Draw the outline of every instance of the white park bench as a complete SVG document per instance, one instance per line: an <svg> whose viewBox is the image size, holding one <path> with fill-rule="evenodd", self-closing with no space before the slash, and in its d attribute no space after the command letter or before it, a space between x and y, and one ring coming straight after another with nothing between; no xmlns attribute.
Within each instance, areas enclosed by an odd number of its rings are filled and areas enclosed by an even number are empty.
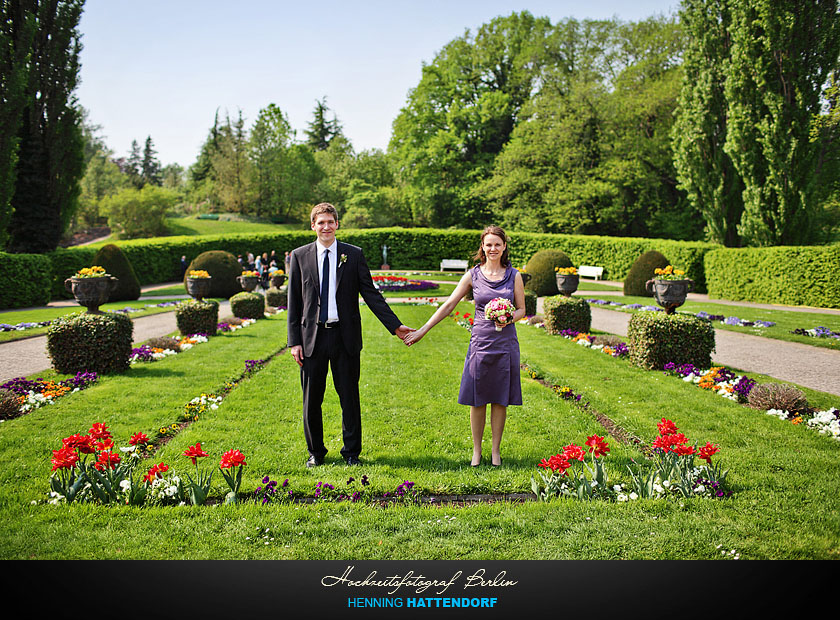
<svg viewBox="0 0 840 620"><path fill-rule="evenodd" d="M447 269L455 269L459 270L466 271L468 267L468 260L448 259L443 259L440 264L440 271L443 271Z"/></svg>
<svg viewBox="0 0 840 620"><path fill-rule="evenodd" d="M581 265L578 269L578 275L585 277L593 277L597 280L601 278L604 268L595 266L585 265Z"/></svg>

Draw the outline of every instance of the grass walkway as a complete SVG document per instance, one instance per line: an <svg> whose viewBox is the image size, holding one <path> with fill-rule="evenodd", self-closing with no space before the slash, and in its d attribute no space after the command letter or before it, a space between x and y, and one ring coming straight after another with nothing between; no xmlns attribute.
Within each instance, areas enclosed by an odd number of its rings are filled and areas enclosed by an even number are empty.
<svg viewBox="0 0 840 620"><path fill-rule="evenodd" d="M719 547L737 550L742 558L836 558L840 550L836 481L840 475L840 445L834 440L739 406L661 373L643 371L528 326L517 326L524 358L585 395L597 409L642 438L652 439L658 419L668 415L693 440L718 442L736 492L731 500L639 501L621 504L559 500L543 504L502 502L458 508L451 505L381 507L344 503L129 508L85 505L55 506L31 502L45 498L50 470L49 457L62 438L104 421L122 446L134 431L150 432L172 419L187 401L242 372L245 360L264 358L286 343L283 314L147 366L140 366L20 418L0 424L0 515L7 523L0 550L4 559L48 558L109 559L450 559L721 559ZM325 404L325 439L330 450L323 468L305 469L298 367L286 353L275 357L263 370L238 385L218 408L176 435L145 466L163 461L181 474L193 471L182 451L199 440L215 464L223 450L238 447L247 457L242 493L251 493L266 475L282 483L285 478L298 495L311 495L320 480L339 486L367 474L376 493L390 491L407 479L428 494L528 491L538 461L603 430L595 419L523 373L524 406L511 408L505 432L502 469L467 467L471 448L467 408L455 403L469 333L451 321L444 321L418 345L408 349L363 308L365 342L360 389L363 405L364 443L362 467L348 468L340 459L340 416L334 392L328 389ZM610 440L609 469L622 480L624 465L642 456L636 448ZM396 309L404 324L420 325L435 309L429 306L407 306ZM226 488L217 470L212 495L220 498ZM489 428L484 443L489 457Z"/></svg>

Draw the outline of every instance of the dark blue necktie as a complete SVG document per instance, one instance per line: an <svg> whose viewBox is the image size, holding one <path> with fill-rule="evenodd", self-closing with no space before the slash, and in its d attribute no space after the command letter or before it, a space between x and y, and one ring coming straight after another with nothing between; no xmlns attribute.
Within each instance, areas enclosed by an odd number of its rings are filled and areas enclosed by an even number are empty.
<svg viewBox="0 0 840 620"><path fill-rule="evenodd" d="M330 267L329 266L329 250L326 250L324 254L323 268L321 286L320 302L319 321L323 323L327 322L328 316L329 282Z"/></svg>

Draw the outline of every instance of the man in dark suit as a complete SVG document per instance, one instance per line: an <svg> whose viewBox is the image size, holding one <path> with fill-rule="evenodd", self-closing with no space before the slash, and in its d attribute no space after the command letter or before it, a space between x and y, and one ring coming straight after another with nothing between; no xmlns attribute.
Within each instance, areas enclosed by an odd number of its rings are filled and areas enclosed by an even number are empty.
<svg viewBox="0 0 840 620"><path fill-rule="evenodd" d="M341 454L349 465L358 465L361 448L361 411L359 394L360 354L362 347L361 321L358 298L360 294L374 314L390 332L403 339L412 329L402 325L374 284L361 248L337 241L338 215L334 205L322 203L312 208L311 227L316 233L317 241L293 250L288 271L288 343L291 354L301 368L304 432L309 453L307 468L321 465L327 452L323 439L322 406L328 368L332 369L333 381L341 403L343 444Z"/></svg>

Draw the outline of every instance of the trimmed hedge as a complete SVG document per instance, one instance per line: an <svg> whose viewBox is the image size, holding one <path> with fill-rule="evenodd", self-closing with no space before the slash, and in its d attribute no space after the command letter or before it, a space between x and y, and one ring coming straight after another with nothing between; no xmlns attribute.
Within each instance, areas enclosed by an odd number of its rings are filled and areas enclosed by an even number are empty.
<svg viewBox="0 0 840 620"><path fill-rule="evenodd" d="M525 298L525 304L526 316L533 316L537 314L537 308L538 296L534 292L529 290L525 290L524 294Z"/></svg>
<svg viewBox="0 0 840 620"><path fill-rule="evenodd" d="M671 264L667 258L660 252L656 250L650 250L641 255L634 263L631 268L624 281L623 290L624 295L629 296L636 296L653 297L653 294L647 291L646 286L647 281L654 277L656 269L662 269Z"/></svg>
<svg viewBox="0 0 840 620"><path fill-rule="evenodd" d="M196 334L205 334L209 337L215 336L217 332L219 308L218 302L206 299L200 300L193 299L180 302L176 307L175 313L178 330L182 336L188 336Z"/></svg>
<svg viewBox="0 0 840 620"><path fill-rule="evenodd" d="M559 295L545 298L543 305L544 323L547 333L558 334L563 330L569 329L580 332L589 332L591 325L591 310L588 302L585 299Z"/></svg>
<svg viewBox="0 0 840 620"><path fill-rule="evenodd" d="M783 246L763 248L735 248L717 249L707 253L705 260L709 297L721 299L831 308L840 308L840 245L827 246Z"/></svg>
<svg viewBox="0 0 840 620"><path fill-rule="evenodd" d="M92 264L102 266L106 272L117 278L117 284L108 297L108 302L125 301L131 301L139 299L141 292L141 287L134 270L130 263L117 245L109 243L101 248L94 257Z"/></svg>
<svg viewBox="0 0 840 620"><path fill-rule="evenodd" d="M270 287L265 294L266 305L273 307L287 307L287 289L285 288Z"/></svg>
<svg viewBox="0 0 840 620"><path fill-rule="evenodd" d="M650 249L657 249L670 258L674 264L683 265L689 278L695 281L697 292L704 292L703 254L719 246L707 243L654 239L514 232L510 236L508 247L513 265L524 265L538 250L559 249L565 252L575 265L588 264L604 267L604 279L622 280L638 256ZM196 236L177 236L144 240L122 241L118 243L135 270L142 285L180 280L180 256L186 255L188 261L208 250L225 250L235 255L276 251L280 255L313 241L315 237L310 229L297 232L254 233ZM422 270L437 269L442 259L462 259L470 261L478 248L481 231L394 227L362 230L338 229L338 240L362 247L370 266L379 265L382 245L388 245L388 262L393 269ZM56 250L48 255L53 262L53 298L63 298L63 281L81 267L89 266L98 245Z"/></svg>
<svg viewBox="0 0 840 620"><path fill-rule="evenodd" d="M243 291L231 297L230 302L231 311L235 317L245 319L259 319L264 318L265 308L265 297L259 293Z"/></svg>
<svg viewBox="0 0 840 620"><path fill-rule="evenodd" d="M710 321L686 314L676 313L669 316L663 312L640 311L633 314L629 320L627 336L631 363L649 370L662 370L666 363L686 364L690 363L702 369L708 369L711 365L711 354L715 348L715 336L714 329Z"/></svg>
<svg viewBox="0 0 840 620"><path fill-rule="evenodd" d="M48 256L36 254L13 254L0 252L0 308L21 308L46 305L51 298L51 286L52 264Z"/></svg>
<svg viewBox="0 0 840 620"><path fill-rule="evenodd" d="M63 374L74 374L80 372L95 372L101 374L122 372L128 369L132 347L133 327L132 319L123 314L107 312L99 314L75 313L58 318L51 323L47 332L47 350L56 372Z"/></svg>
<svg viewBox="0 0 840 620"><path fill-rule="evenodd" d="M556 267L572 267L573 265L567 254L560 249L539 250L527 261L526 272L532 276L525 285L526 289L534 292L541 297L556 295L559 293L556 281Z"/></svg>

